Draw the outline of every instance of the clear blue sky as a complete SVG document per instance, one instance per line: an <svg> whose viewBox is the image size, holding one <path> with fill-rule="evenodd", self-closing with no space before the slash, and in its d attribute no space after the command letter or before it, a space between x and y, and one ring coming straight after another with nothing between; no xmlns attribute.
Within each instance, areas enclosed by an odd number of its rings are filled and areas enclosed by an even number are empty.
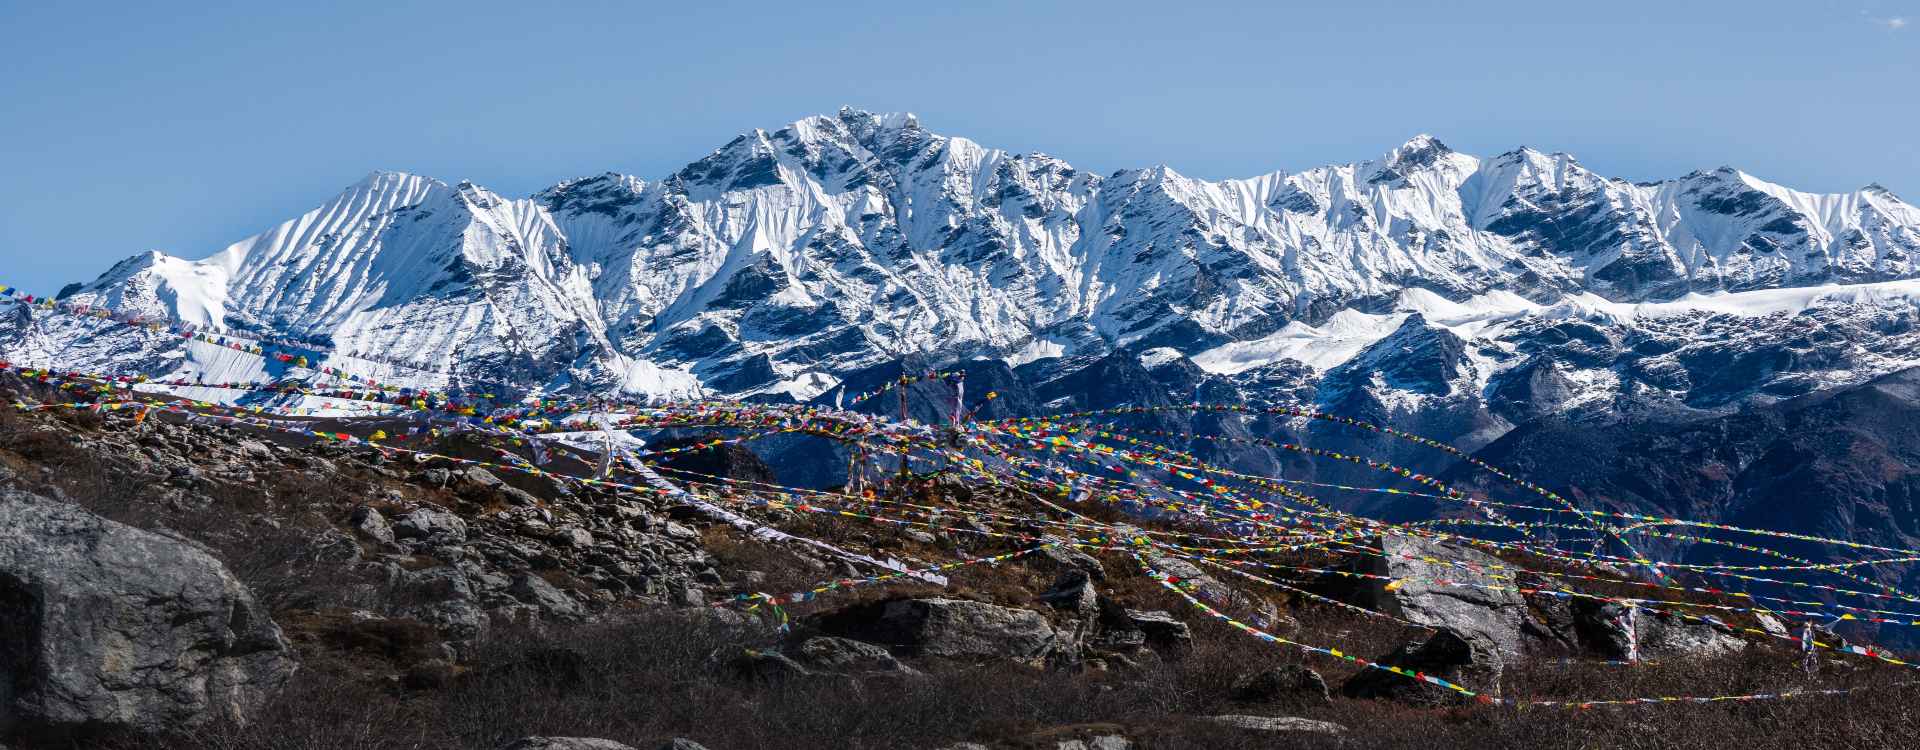
<svg viewBox="0 0 1920 750"><path fill-rule="evenodd" d="M1095 172L1164 163L1190 174L1217 178L1371 158L1419 131L1483 156L1523 145L1572 152L1602 173L1648 180L1726 164L1802 189L1845 190L1876 181L1915 201L1920 192L1920 0L1853 2L1286 2L740 2L284 3L83 5L0 0L0 284L52 291L66 281L90 279L114 260L150 248L195 258L307 210L375 168L401 169L524 195L564 178L613 170L658 178L753 127L771 127L843 106L918 113L929 128L1017 151L1047 151Z"/></svg>

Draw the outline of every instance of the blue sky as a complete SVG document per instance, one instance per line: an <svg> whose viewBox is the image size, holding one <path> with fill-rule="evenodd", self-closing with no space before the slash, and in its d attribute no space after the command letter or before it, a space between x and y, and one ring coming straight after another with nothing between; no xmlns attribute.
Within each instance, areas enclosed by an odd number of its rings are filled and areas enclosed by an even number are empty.
<svg viewBox="0 0 1920 750"><path fill-rule="evenodd" d="M657 178L743 132L850 105L877 111L915 111L929 128L1017 151L1046 151L1095 172L1163 163L1199 177L1226 177L1372 158L1420 131L1483 156L1521 145L1572 152L1601 173L1648 180L1726 164L1805 190L1848 190L1876 181L1920 201L1920 33L1920 0L1569 3L993 2L372 3L72 5L0 0L0 283L50 291L146 248L197 258L312 207L375 168L406 170L522 196L564 178L613 170Z"/></svg>

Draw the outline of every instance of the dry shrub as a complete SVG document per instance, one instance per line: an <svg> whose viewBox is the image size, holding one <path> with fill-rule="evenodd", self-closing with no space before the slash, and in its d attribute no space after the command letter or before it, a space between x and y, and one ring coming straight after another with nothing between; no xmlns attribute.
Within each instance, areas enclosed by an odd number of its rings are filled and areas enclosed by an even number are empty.
<svg viewBox="0 0 1920 750"><path fill-rule="evenodd" d="M1047 749L1066 737L1120 731L1144 748L1371 747L1683 748L1740 746L1744 748L1897 747L1915 741L1915 689L1891 687L1857 696L1738 704L1644 706L1594 710L1482 708L1413 709L1391 703L1337 699L1329 706L1288 710L1284 713L1340 723L1351 730L1343 740L1309 735L1267 735L1222 727L1193 718L1220 713L1273 713L1273 708L1234 705L1225 696L1232 675L1299 657L1258 642L1199 628L1195 649L1184 658L1153 662L1136 673L1076 673L999 664L928 663L924 679L737 683L727 665L744 648L766 646L768 636L727 631L709 619L658 612L619 624L502 632L479 649L470 668L444 689L415 691L325 665L305 670L251 728L217 727L186 737L123 740L123 747L242 748L495 748L521 736L543 734L605 737L643 748L680 735L715 748L933 748L964 739ZM1773 683L1789 665L1761 653L1719 662L1630 674L1613 668L1576 667L1563 677L1527 673L1526 684L1544 686L1549 679L1569 679L1585 694L1677 694L1666 691L1747 690ZM1848 678L1862 684L1896 680L1863 674Z"/></svg>

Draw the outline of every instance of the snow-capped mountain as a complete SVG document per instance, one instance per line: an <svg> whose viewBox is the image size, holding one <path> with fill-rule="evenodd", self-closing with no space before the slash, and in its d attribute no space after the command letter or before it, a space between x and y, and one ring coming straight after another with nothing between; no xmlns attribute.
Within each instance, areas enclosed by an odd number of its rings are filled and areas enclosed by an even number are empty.
<svg viewBox="0 0 1920 750"><path fill-rule="evenodd" d="M1644 383L1663 384L1663 397L1690 408L1712 408L1685 344L1648 331L1726 325L1737 338L1776 332L1772 320L1741 307L1772 290L1822 287L1799 306L1880 331L1911 322L1915 287L1894 281L1919 276L1920 211L1877 186L1842 194L1804 194L1725 168L1647 185L1598 176L1568 156L1523 149L1480 159L1422 135L1372 161L1212 182L1159 167L1093 176L1045 154L1013 154L925 130L913 116L844 111L742 136L658 182L611 174L564 182L522 200L412 175L378 172L311 212L196 262L150 252L62 293L66 300L162 315L213 329L269 331L330 345L324 364L397 382L505 381L530 388L675 396L698 392L813 397L853 372L911 353L1004 358L1013 364L1165 348L1219 377L1254 380L1289 367L1327 379L1320 391L1403 409L1454 396L1479 401L1526 386L1529 408L1551 412L1611 401ZM0 352L18 361L244 380L262 366L173 337L16 308L0 325ZM1897 350L1768 367L1768 378L1733 389L1743 398L1773 387L1776 375L1814 368L1813 384L1856 382L1910 361L1898 330L1851 346ZM1845 304L1833 290L1865 284L1879 291Z"/></svg>

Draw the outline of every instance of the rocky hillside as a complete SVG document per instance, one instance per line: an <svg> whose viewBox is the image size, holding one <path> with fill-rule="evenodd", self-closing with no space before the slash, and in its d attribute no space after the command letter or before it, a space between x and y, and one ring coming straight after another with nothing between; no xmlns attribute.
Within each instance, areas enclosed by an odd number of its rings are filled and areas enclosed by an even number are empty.
<svg viewBox="0 0 1920 750"><path fill-rule="evenodd" d="M1896 701L1865 702L1863 695L1902 696L1904 671L1826 647L1809 667L1784 623L1729 596L1661 592L1671 603L1622 606L1645 589L1568 584L1567 575L1620 579L1621 571L1392 533L1321 551L1260 554L1259 581L1209 558L1065 541L1055 534L1165 537L1170 551L1206 542L1203 529L1114 507L1036 512L1036 486L975 481L952 472L912 473L878 487L882 507L926 506L951 519L933 527L891 523L867 505L820 495L808 506L756 504L750 486L774 478L769 467L738 446L663 454L656 466L710 501L869 560L942 574L925 580L744 531L671 497L567 479L594 471L594 455L558 447L547 476L505 470L481 433L450 434L404 452L318 439L299 430L220 426L192 411L0 410L0 600L0 660L10 691L0 709L0 740L15 746L489 748L747 747L1030 748L1513 745L1575 747L1636 741L1671 748L1734 738L1757 747L1794 747L1838 731L1864 742L1908 741ZM1709 706L1615 706L1583 712L1554 701L1636 701L1663 696L1745 696L1783 691L1840 691L1830 696ZM10 401L57 402L62 392L12 379ZM380 422L308 421L309 430L371 432ZM1217 608L1280 639L1263 641L1208 615Z"/></svg>

